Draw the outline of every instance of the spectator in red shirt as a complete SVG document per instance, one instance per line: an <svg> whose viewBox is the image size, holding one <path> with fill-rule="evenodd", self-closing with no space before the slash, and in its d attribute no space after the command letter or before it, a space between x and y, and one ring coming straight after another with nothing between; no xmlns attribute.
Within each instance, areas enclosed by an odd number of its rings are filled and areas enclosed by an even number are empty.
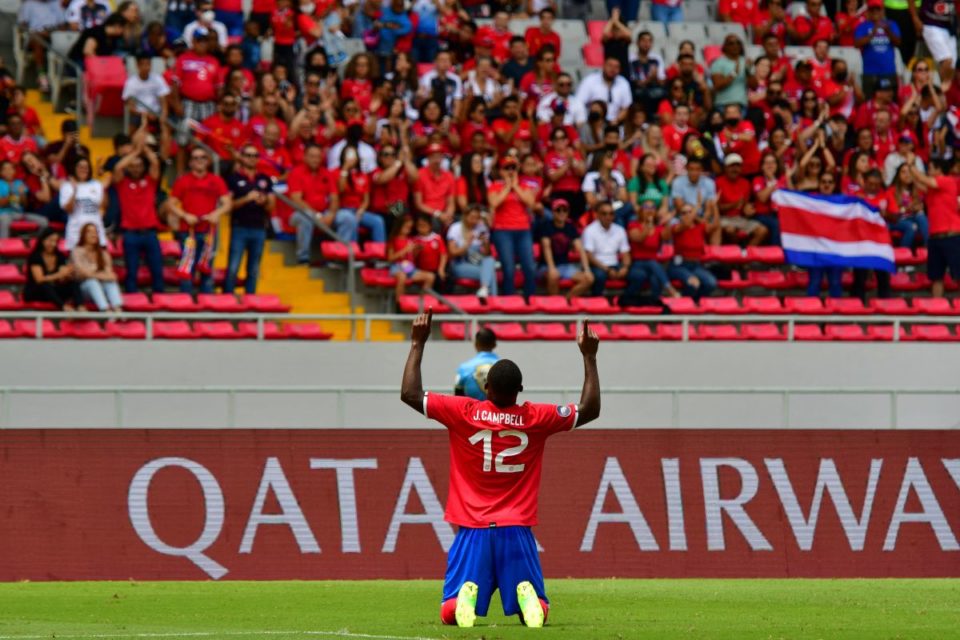
<svg viewBox="0 0 960 640"><path fill-rule="evenodd" d="M506 62L509 57L509 44L513 34L509 29L509 23L510 17L508 12L500 10L496 12L493 19L493 24L478 28L474 41L490 39L493 45L491 53L492 57L500 63Z"/></svg>
<svg viewBox="0 0 960 640"><path fill-rule="evenodd" d="M420 284L424 290L432 290L436 278L436 274L417 269L415 259L421 248L412 236L414 229L414 219L408 215L396 219L391 230L387 245L387 259L391 263L390 273L395 279L395 296L398 301L405 293L407 284Z"/></svg>
<svg viewBox="0 0 960 640"><path fill-rule="evenodd" d="M720 225L715 208L708 208L706 218L699 219L695 205L683 204L679 209L677 218L665 227L663 234L664 239L672 239L676 256L667 268L667 275L671 281L678 280L682 282L682 293L692 297L696 300L710 294L717 286L717 278L701 264L705 254L706 238L716 233Z"/></svg>
<svg viewBox="0 0 960 640"><path fill-rule="evenodd" d="M209 171L211 160L207 152L201 149L193 149L190 153L190 171L180 176L174 184L169 200L169 209L180 222L175 235L180 242L182 254L186 251L187 240L192 237L195 241L195 253L190 269L190 279L181 280L180 291L192 294L196 273L200 273L199 284L201 293L213 293L213 272L206 260L212 261L212 256L216 249L217 234L216 228L221 216L230 211L231 199L227 186L221 177Z"/></svg>
<svg viewBox="0 0 960 640"><path fill-rule="evenodd" d="M550 149L546 152L545 163L545 174L551 189L551 198L561 199L569 205L571 218L574 222L578 221L585 211L586 201L580 186L587 169L585 161L581 153L575 150L571 144L568 133L563 128L555 128L552 133L550 139Z"/></svg>
<svg viewBox="0 0 960 640"><path fill-rule="evenodd" d="M932 283L931 293L935 297L944 297L944 277L948 269L954 281L960 281L960 206L958 202L958 180L956 176L948 175L950 169L948 161L937 159L931 160L927 176L917 170L913 157L908 157L907 162L915 182L926 190L925 202L929 226L930 237L928 251L927 273Z"/></svg>
<svg viewBox="0 0 960 640"><path fill-rule="evenodd" d="M738 154L742 160L742 170L744 174L752 176L759 172L759 166L760 154L756 132L752 123L742 118L742 110L739 104L727 104L724 108L724 126L716 135L717 156L723 159L726 154Z"/></svg>
<svg viewBox="0 0 960 640"><path fill-rule="evenodd" d="M665 291L672 297L680 296L678 292L673 288L662 265L657 261L663 239L664 226L657 221L657 202L651 198L643 198L639 204L637 219L628 224L627 233L630 244L632 261L627 277L627 286L623 297L636 297L645 283L649 283L651 296L658 299Z"/></svg>
<svg viewBox="0 0 960 640"><path fill-rule="evenodd" d="M141 254L143 256L151 276L152 293L164 292L164 283L162 257L157 231L159 224L156 205L156 200L160 176L160 161L156 153L140 138L134 142L133 149L114 166L112 179L120 204L120 228L123 240L124 263L126 271L124 291L130 293L138 291L137 280Z"/></svg>
<svg viewBox="0 0 960 640"><path fill-rule="evenodd" d="M281 129L278 122L270 122L263 128L263 136L259 143L254 143L260 154L260 159L256 170L274 178L284 178L293 165L292 159L288 150L282 144Z"/></svg>
<svg viewBox="0 0 960 640"><path fill-rule="evenodd" d="M717 19L721 22L731 22L738 23L748 28L756 23L758 6L757 0L720 0L717 9Z"/></svg>
<svg viewBox="0 0 960 640"><path fill-rule="evenodd" d="M28 135L34 138L39 146L43 146L46 142L46 136L41 122L34 108L26 104L25 100L26 96L26 90L22 87L16 86L11 89L11 100L8 115L17 114L21 116L24 127Z"/></svg>
<svg viewBox="0 0 960 640"><path fill-rule="evenodd" d="M371 211L379 214L391 222L398 217L409 214L410 193L418 182L420 171L412 160L412 154L408 145L398 147L385 143L378 155L378 166L372 174Z"/></svg>
<svg viewBox="0 0 960 640"><path fill-rule="evenodd" d="M900 246L913 250L918 234L921 240L921 246L926 246L929 241L929 228L928 219L923 209L924 204L909 166L905 162L900 165L890 187L887 191L887 198L894 206L896 216L888 216L888 223L891 231L897 231L901 233Z"/></svg>
<svg viewBox="0 0 960 640"><path fill-rule="evenodd" d="M341 88L341 99L351 98L355 100L364 114L369 114L373 95L373 80L379 77L378 65L374 56L369 53L360 53L353 56L347 64L344 73L344 78Z"/></svg>
<svg viewBox="0 0 960 640"><path fill-rule="evenodd" d="M483 204L487 203L489 181L484 161L484 154L477 152L471 152L463 155L460 164L460 175L457 179L456 186L456 198L458 210L464 215L470 206L476 204Z"/></svg>
<svg viewBox="0 0 960 640"><path fill-rule="evenodd" d="M875 125L876 115L882 111L889 112L892 123L895 127L899 118L899 110L893 100L895 87L891 79L883 77L878 80L876 86L876 91L872 99L862 103L857 109L853 124L857 129Z"/></svg>
<svg viewBox="0 0 960 640"><path fill-rule="evenodd" d="M837 26L837 45L843 47L854 47L855 43L854 32L856 28L864 19L864 11L859 8L859 0L844 0L844 11L838 11L835 17L835 21Z"/></svg>
<svg viewBox="0 0 960 640"><path fill-rule="evenodd" d="M181 124L176 140L178 146L176 167L178 174L183 172L186 146L190 138L189 128L191 121L200 122L213 115L216 109L217 82L220 75L220 65L216 58L209 54L209 40L217 36L198 30L194 35L192 50L182 54L177 58L172 75L174 94L181 106Z"/></svg>
<svg viewBox="0 0 960 640"><path fill-rule="evenodd" d="M836 32L832 20L822 12L823 0L806 0L805 10L792 19L788 19L786 29L788 35L794 44L812 46L818 39L825 39L832 44L836 38Z"/></svg>
<svg viewBox="0 0 960 640"><path fill-rule="evenodd" d="M442 168L444 157L444 148L438 144L432 144L427 149L427 166L419 172L419 178L414 195L415 213L420 214L427 214L432 216L442 227L447 228L453 222L455 210L455 196L456 188L455 179L452 173Z"/></svg>
<svg viewBox="0 0 960 640"><path fill-rule="evenodd" d="M417 270L435 275L438 282L443 282L446 278L446 269L448 257L446 243L443 237L434 231L433 218L427 215L421 215L416 218L415 225L416 235L414 241L419 248L416 253L414 260Z"/></svg>
<svg viewBox="0 0 960 640"><path fill-rule="evenodd" d="M766 150L761 159L761 173L752 180L752 202L755 214L754 218L766 227L769 234L770 244L780 246L779 223L778 215L771 202L772 195L776 190L790 188L782 162L772 150Z"/></svg>
<svg viewBox="0 0 960 640"><path fill-rule="evenodd" d="M557 15L552 7L547 7L540 10L539 14L540 24L537 26L532 26L527 29L525 33L525 39L528 45L529 54L535 56L544 45L551 45L554 49L555 53L559 58L561 50L561 39L558 33L553 30L553 25Z"/></svg>
<svg viewBox="0 0 960 640"><path fill-rule="evenodd" d="M718 209L721 215L721 230L735 241L740 233L748 234L748 246L757 246L763 243L768 234L766 227L753 218L755 212L751 199L751 184L743 175L743 160L737 153L731 153L724 158L724 173L715 180L718 197Z"/></svg>
<svg viewBox="0 0 960 640"><path fill-rule="evenodd" d="M352 145L346 145L341 152L337 188L340 198L340 209L337 215L337 233L341 238L351 241L358 241L359 226L368 229L371 241L381 243L386 242L386 232L384 218L369 211L371 186L371 176L361 170L358 149Z"/></svg>
<svg viewBox="0 0 960 640"><path fill-rule="evenodd" d="M503 276L502 295L511 295L516 291L514 278L516 261L519 259L524 276L523 294L528 298L535 293L536 275L532 246L533 242L530 211L535 203L534 191L520 184L518 173L519 165L515 157L507 156L501 162L501 179L493 182L488 191L488 202L492 215L492 240L501 262Z"/></svg>
<svg viewBox="0 0 960 640"><path fill-rule="evenodd" d="M323 164L323 152L318 145L311 143L306 146L302 163L293 168L288 178L287 187L290 199L298 206L289 223L297 229L296 253L299 264L309 264L312 238L316 221L321 222L328 227L333 227L339 220L339 198L334 180Z"/></svg>
<svg viewBox="0 0 960 640"><path fill-rule="evenodd" d="M22 178L24 174L21 164L22 157L25 152L31 152L35 154L39 152L36 141L26 133L22 116L17 113L7 114L7 134L0 138L0 158L14 163L17 169L17 177Z"/></svg>
<svg viewBox="0 0 960 640"><path fill-rule="evenodd" d="M240 150L250 139L250 134L248 128L238 117L239 100L237 96L230 94L226 94L220 99L218 112L201 122L201 136L203 141L212 148L221 160L221 172L227 174L232 173L232 166L235 161L239 160Z"/></svg>

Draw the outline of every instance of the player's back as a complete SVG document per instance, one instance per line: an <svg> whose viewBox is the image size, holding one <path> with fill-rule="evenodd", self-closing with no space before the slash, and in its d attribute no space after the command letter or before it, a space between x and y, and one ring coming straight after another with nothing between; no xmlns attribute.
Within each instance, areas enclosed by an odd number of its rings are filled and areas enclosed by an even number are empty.
<svg viewBox="0 0 960 640"><path fill-rule="evenodd" d="M577 422L577 405L559 405L528 403L500 408L490 401L428 393L424 399L425 416L446 425L450 435L450 484L445 519L462 526L473 527L520 525L531 526L536 524L538 492L542 465L542 453L547 438L554 433L571 429Z"/></svg>

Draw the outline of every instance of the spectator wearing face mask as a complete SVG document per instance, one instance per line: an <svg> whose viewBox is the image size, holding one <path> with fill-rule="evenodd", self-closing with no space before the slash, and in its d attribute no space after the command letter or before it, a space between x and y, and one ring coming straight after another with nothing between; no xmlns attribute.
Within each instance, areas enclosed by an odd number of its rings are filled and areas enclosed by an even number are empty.
<svg viewBox="0 0 960 640"><path fill-rule="evenodd" d="M215 34L218 44L221 49L225 49L228 45L229 34L226 26L216 18L216 14L213 8L213 3L209 0L202 0L197 4L196 11L196 19L188 24L184 27L183 38L187 45L192 47L195 36L198 31Z"/></svg>

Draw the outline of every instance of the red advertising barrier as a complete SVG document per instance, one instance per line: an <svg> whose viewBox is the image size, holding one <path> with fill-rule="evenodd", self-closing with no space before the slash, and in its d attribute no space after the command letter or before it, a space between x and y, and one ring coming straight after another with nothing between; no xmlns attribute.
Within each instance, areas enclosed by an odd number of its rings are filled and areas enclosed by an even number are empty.
<svg viewBox="0 0 960 640"><path fill-rule="evenodd" d="M446 432L424 430L218 431L12 430L0 433L0 580L438 578L455 529L442 520L448 469ZM547 446L541 490L540 523L535 529L548 577L805 577L960 576L960 431L812 431L586 430L553 438Z"/></svg>

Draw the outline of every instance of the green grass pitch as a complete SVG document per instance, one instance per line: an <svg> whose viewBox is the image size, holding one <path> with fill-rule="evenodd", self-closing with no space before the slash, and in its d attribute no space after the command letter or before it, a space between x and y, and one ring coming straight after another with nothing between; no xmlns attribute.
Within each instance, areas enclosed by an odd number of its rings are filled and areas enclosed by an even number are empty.
<svg viewBox="0 0 960 640"><path fill-rule="evenodd" d="M938 639L960 638L960 580L631 580L549 580L547 584L552 603L548 626L541 630L523 629L515 617L504 618L495 595L490 614L471 629L444 627L438 621L439 581L221 582L158 582L20 583L0 585L0 640L35 638L225 638L265 638L271 640L334 637L391 640L403 638L455 638L498 639L529 638L533 634L559 639L707 638L738 639Z"/></svg>

